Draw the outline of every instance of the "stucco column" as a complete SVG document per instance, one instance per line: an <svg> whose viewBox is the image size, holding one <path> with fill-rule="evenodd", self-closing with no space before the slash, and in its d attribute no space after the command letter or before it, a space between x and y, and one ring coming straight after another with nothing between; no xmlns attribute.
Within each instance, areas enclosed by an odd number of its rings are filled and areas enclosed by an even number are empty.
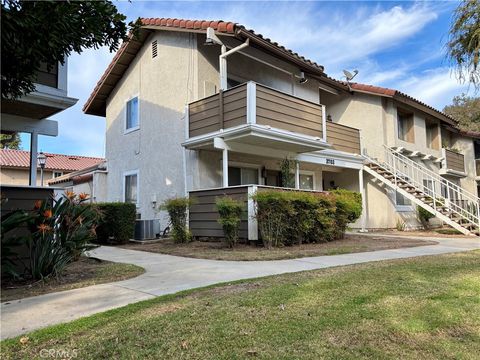
<svg viewBox="0 0 480 360"><path fill-rule="evenodd" d="M222 163L223 167L222 165L223 171L222 170L223 179L223 187L228 187L228 149L226 148L223 149Z"/></svg>
<svg viewBox="0 0 480 360"><path fill-rule="evenodd" d="M367 214L366 213L367 210L366 205L366 199L364 186L363 175L363 169L362 167L359 171L359 191L361 195L362 201L362 207L361 224L361 228L360 232L367 232L366 227Z"/></svg>
<svg viewBox="0 0 480 360"><path fill-rule="evenodd" d="M31 133L30 152L30 168L29 185L32 186L36 186L37 165L38 143L38 135L35 131Z"/></svg>

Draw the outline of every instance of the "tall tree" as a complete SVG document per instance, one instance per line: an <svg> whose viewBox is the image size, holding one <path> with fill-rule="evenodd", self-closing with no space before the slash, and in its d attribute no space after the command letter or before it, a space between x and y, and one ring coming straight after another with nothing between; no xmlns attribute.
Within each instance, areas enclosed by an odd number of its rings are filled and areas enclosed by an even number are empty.
<svg viewBox="0 0 480 360"><path fill-rule="evenodd" d="M443 111L447 114L451 116L459 122L459 129L466 131L471 131L480 132L480 97L470 97L464 94L453 98L452 105L446 106Z"/></svg>
<svg viewBox="0 0 480 360"><path fill-rule="evenodd" d="M80 53L85 49L106 46L112 51L117 50L121 40L128 40L128 31L136 31L141 23L139 19L134 23L126 23L126 16L118 12L117 8L109 1L39 1L1 0L1 49L2 53L1 76L2 98L16 98L33 91L36 71L41 65L45 65L49 71L59 62L63 64L65 58L73 52Z"/></svg>
<svg viewBox="0 0 480 360"><path fill-rule="evenodd" d="M454 13L454 18L450 29L449 38L447 45L447 56L455 68L459 79L464 82L468 82L474 85L477 90L480 88L480 0L463 0Z"/></svg>
<svg viewBox="0 0 480 360"><path fill-rule="evenodd" d="M7 149L5 148L19 150L21 149L21 139L19 134L17 133L13 133L11 134L0 134L0 149Z"/></svg>

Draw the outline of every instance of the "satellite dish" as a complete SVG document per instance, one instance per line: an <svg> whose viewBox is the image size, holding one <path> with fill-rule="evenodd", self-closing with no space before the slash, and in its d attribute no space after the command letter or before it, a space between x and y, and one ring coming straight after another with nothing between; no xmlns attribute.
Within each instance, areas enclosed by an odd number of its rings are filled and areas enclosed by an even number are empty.
<svg viewBox="0 0 480 360"><path fill-rule="evenodd" d="M351 73L347 70L343 70L343 72L347 80L351 79L352 77L353 79L353 74Z"/></svg>
<svg viewBox="0 0 480 360"><path fill-rule="evenodd" d="M352 80L358 73L358 70L354 70L353 73L353 74L347 70L343 70L343 72L347 81L347 82Z"/></svg>

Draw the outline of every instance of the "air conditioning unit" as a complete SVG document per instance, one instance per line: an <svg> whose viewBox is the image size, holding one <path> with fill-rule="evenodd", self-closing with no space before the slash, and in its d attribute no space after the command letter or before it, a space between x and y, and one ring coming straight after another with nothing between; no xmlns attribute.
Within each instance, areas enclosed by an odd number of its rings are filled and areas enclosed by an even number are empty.
<svg viewBox="0 0 480 360"><path fill-rule="evenodd" d="M134 239L137 240L141 240L154 239L158 237L160 233L160 221L157 219L150 220L136 220L135 226L135 230Z"/></svg>

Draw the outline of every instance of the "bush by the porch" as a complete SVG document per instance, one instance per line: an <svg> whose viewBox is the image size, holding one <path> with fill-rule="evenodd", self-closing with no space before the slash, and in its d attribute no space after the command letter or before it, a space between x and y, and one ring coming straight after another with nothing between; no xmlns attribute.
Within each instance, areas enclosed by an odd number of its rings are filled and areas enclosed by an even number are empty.
<svg viewBox="0 0 480 360"><path fill-rule="evenodd" d="M304 242L325 242L335 240L343 237L348 223L355 221L361 214L361 194L346 190L337 190L330 193L313 193L290 191L269 190L257 192L253 197L257 206L256 215L262 240L265 247L298 244Z"/></svg>
<svg viewBox="0 0 480 360"><path fill-rule="evenodd" d="M134 237L136 214L136 205L131 203L111 202L113 203L99 203L94 204L101 214L101 219L97 228L97 242L104 244L124 244Z"/></svg>
<svg viewBox="0 0 480 360"><path fill-rule="evenodd" d="M192 205L192 201L190 198L181 197L175 198L168 199L161 205L161 209L165 210L168 212L172 226L172 236L175 242L180 243L185 243L191 241L191 234L187 227L187 215L189 207Z"/></svg>
<svg viewBox="0 0 480 360"><path fill-rule="evenodd" d="M89 243L96 237L95 231L98 221L99 215L95 208L90 204L85 203L88 196L84 194L76 195L68 191L63 197L58 200L35 202L32 210L28 212L20 210L13 212L2 217L1 235L2 239L2 276L6 276L18 278L27 278L35 280L46 278L50 276L58 276L68 264L78 259L86 251L96 247Z"/></svg>
<svg viewBox="0 0 480 360"><path fill-rule="evenodd" d="M225 240L229 247L233 247L236 243L238 239L239 230L239 226L241 221L241 216L244 210L244 203L226 196L227 197L216 198L216 207L220 217L219 217L218 221L222 226L224 232Z"/></svg>

